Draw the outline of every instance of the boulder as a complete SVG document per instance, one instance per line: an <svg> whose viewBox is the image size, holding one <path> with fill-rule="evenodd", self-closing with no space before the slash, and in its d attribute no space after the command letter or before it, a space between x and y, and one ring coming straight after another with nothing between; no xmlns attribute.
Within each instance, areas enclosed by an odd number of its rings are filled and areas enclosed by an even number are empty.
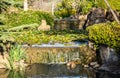
<svg viewBox="0 0 120 78"><path fill-rule="evenodd" d="M107 11L106 13L106 17L107 21L113 22L114 21L115 21L113 14L112 15L111 11ZM119 20L120 20L120 16L119 12L115 11L114 12Z"/></svg>
<svg viewBox="0 0 120 78"><path fill-rule="evenodd" d="M106 19L106 10L105 10L101 8L92 8L92 9L88 15L87 17L87 21L86 26L89 26L94 24L106 22L105 17Z"/></svg>
<svg viewBox="0 0 120 78"><path fill-rule="evenodd" d="M86 29L87 26L90 26L94 24L103 23L108 21L112 22L116 20L114 19L113 15L110 10L106 11L105 9L99 8L92 8L90 12L87 16L87 20L86 20L84 25L83 28L84 29ZM115 11L114 12L120 21L120 16L119 12Z"/></svg>
<svg viewBox="0 0 120 78"><path fill-rule="evenodd" d="M120 74L120 64L119 60L120 62L118 55L115 51L115 50L105 45L101 45L99 49L101 59L102 63L102 64L99 69L100 70L106 71L110 73L116 74Z"/></svg>

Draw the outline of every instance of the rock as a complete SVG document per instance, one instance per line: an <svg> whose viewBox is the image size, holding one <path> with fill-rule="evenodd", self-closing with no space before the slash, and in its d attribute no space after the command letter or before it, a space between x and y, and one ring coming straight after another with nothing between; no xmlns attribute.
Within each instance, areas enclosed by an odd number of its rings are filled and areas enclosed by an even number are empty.
<svg viewBox="0 0 120 78"><path fill-rule="evenodd" d="M84 29L86 29L87 26L90 26L94 24L102 23L106 22L106 10L101 8L92 8L90 12L87 16L87 20L86 20L84 25L83 28Z"/></svg>
<svg viewBox="0 0 120 78"><path fill-rule="evenodd" d="M0 78L8 78L8 77L10 74L9 75L10 71L11 70L4 69L0 69Z"/></svg>
<svg viewBox="0 0 120 78"><path fill-rule="evenodd" d="M118 74L119 73L120 75L120 62L119 58L116 53L115 50L105 45L101 45L99 49L102 62L102 64L98 70L106 71L111 73L116 74L117 73Z"/></svg>
<svg viewBox="0 0 120 78"><path fill-rule="evenodd" d="M105 10L101 8L92 8L91 12L88 14L87 19L88 20L86 24L86 26L88 26L99 23L106 22L105 18L106 14L106 10Z"/></svg>
<svg viewBox="0 0 120 78"><path fill-rule="evenodd" d="M77 18L80 20L87 20L87 15L81 15Z"/></svg>
<svg viewBox="0 0 120 78"><path fill-rule="evenodd" d="M8 60L9 56L7 52L4 52L4 55L0 55L0 60L1 58L0 63L0 69L7 68L11 67L10 66L9 61Z"/></svg>
<svg viewBox="0 0 120 78"><path fill-rule="evenodd" d="M93 42L89 41L88 40L88 44L87 44L89 48L90 48L95 51L96 50L95 45Z"/></svg>
<svg viewBox="0 0 120 78"><path fill-rule="evenodd" d="M107 67L108 66L104 64L99 68L98 69L98 70L109 71L111 70Z"/></svg>
<svg viewBox="0 0 120 78"><path fill-rule="evenodd" d="M86 68L90 67L88 65L84 65L85 69Z"/></svg>
<svg viewBox="0 0 120 78"><path fill-rule="evenodd" d="M104 64L99 68L98 69L98 70L103 71L105 71L112 74L120 74L120 66L112 65L108 65Z"/></svg>
<svg viewBox="0 0 120 78"><path fill-rule="evenodd" d="M83 26L86 20L86 15L83 15L79 16L79 18L75 18L71 17L72 18L67 17L69 18L59 19L55 19L54 24L54 29L57 30L78 30L83 29Z"/></svg>
<svg viewBox="0 0 120 78"><path fill-rule="evenodd" d="M42 20L41 24L38 28L38 30L46 31L50 30L50 26L46 24L46 20Z"/></svg>
<svg viewBox="0 0 120 78"><path fill-rule="evenodd" d="M111 48L105 45L101 45L99 49L100 53L100 54L102 61L103 64L108 64L106 63L110 64L113 64L118 63L119 58L118 57L114 49Z"/></svg>
<svg viewBox="0 0 120 78"><path fill-rule="evenodd" d="M110 10L106 12L106 19L111 22L115 21L114 17ZM119 12L115 11L114 12L118 18L119 19L120 19L120 15Z"/></svg>
<svg viewBox="0 0 120 78"><path fill-rule="evenodd" d="M91 62L89 65L90 67L95 69L101 66L96 62Z"/></svg>
<svg viewBox="0 0 120 78"><path fill-rule="evenodd" d="M76 65L74 61L71 61L66 64L68 68L68 69L72 69L76 68Z"/></svg>
<svg viewBox="0 0 120 78"><path fill-rule="evenodd" d="M87 15L81 15L77 18L80 20L79 24L79 28L77 29L83 29L83 27L87 19Z"/></svg>
<svg viewBox="0 0 120 78"><path fill-rule="evenodd" d="M101 65L98 64L94 65L93 69L94 68L99 68L100 66Z"/></svg>
<svg viewBox="0 0 120 78"><path fill-rule="evenodd" d="M90 65L93 66L99 63L95 62L91 62Z"/></svg>

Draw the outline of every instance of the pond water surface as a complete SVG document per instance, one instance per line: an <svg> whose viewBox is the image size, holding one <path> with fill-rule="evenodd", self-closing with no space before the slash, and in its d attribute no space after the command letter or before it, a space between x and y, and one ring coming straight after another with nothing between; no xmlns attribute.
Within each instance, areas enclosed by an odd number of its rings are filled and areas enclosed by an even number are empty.
<svg viewBox="0 0 120 78"><path fill-rule="evenodd" d="M29 66L24 70L26 71L13 71L1 69L0 72L0 78L120 78L120 75L114 75L103 72L96 72L93 70L88 68L84 68L79 65L76 65L78 66L74 69L67 69L69 68L65 65L67 64L41 64L35 63L37 64L33 64Z"/></svg>

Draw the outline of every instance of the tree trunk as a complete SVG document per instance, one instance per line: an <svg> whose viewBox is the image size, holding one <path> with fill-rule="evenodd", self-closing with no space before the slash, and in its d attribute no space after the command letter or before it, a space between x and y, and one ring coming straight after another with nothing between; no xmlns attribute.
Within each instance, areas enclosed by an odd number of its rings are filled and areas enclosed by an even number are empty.
<svg viewBox="0 0 120 78"><path fill-rule="evenodd" d="M110 10L114 17L117 23L120 24L119 20L114 12L110 6L110 5L107 0L104 0L106 4Z"/></svg>
<svg viewBox="0 0 120 78"><path fill-rule="evenodd" d="M27 0L24 0L24 11L27 11L28 9L28 5Z"/></svg>
<svg viewBox="0 0 120 78"><path fill-rule="evenodd" d="M54 15L54 6L55 4L54 0L52 2L52 15Z"/></svg>

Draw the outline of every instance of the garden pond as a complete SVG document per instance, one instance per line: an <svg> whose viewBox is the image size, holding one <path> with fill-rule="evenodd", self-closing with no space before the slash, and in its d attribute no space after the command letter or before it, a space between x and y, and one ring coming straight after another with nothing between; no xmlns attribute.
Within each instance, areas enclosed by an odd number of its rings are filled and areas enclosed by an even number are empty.
<svg viewBox="0 0 120 78"><path fill-rule="evenodd" d="M27 55L26 62L30 64L23 70L19 71L15 71L3 69L0 69L0 78L120 78L120 75L116 75L110 74L106 72L102 72L95 70L91 68L84 68L82 65L88 64L93 59L95 59L95 52L89 48L87 47L86 42L84 43L80 43L76 42L75 45L72 45L66 46L62 44L57 43L53 45L53 44L34 45L28 46L29 45L24 45L22 46L26 49ZM76 63L76 67L72 69L67 66L67 63L71 61L75 61Z"/></svg>

